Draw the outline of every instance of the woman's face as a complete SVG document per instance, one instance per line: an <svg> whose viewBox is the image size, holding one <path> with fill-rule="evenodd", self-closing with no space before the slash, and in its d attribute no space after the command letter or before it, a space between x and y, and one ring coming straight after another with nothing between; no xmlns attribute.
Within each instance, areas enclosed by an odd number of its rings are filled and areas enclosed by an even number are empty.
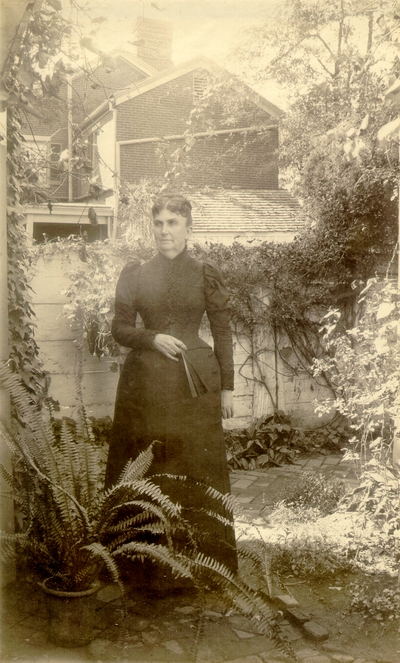
<svg viewBox="0 0 400 663"><path fill-rule="evenodd" d="M187 221L185 217L167 209L164 209L156 215L153 222L153 228L156 245L159 251L169 258L173 258L183 251L186 245L186 241L190 235L192 230L191 226L187 226Z"/></svg>

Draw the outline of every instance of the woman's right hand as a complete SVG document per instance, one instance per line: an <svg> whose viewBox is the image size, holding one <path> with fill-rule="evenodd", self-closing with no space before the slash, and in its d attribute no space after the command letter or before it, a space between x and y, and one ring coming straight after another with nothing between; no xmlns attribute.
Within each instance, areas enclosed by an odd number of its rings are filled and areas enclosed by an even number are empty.
<svg viewBox="0 0 400 663"><path fill-rule="evenodd" d="M187 350L186 345L181 341L170 335L161 333L155 335L153 342L157 350L158 350L168 358L178 362L176 355L181 353L182 350Z"/></svg>

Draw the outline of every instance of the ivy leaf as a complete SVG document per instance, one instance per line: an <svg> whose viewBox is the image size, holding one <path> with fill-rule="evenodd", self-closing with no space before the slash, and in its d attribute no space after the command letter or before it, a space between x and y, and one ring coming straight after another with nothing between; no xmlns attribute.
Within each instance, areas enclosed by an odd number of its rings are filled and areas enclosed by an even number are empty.
<svg viewBox="0 0 400 663"><path fill-rule="evenodd" d="M18 73L17 77L21 84L28 88L32 87L36 79L35 75L29 70L24 67L21 67L18 72Z"/></svg>
<svg viewBox="0 0 400 663"><path fill-rule="evenodd" d="M377 320L380 320L389 316L395 308L395 304L388 302L382 302L379 306L376 317Z"/></svg>
<svg viewBox="0 0 400 663"><path fill-rule="evenodd" d="M49 59L48 53L47 55L44 51L40 51L38 55L38 60L39 66L42 70L47 64Z"/></svg>
<svg viewBox="0 0 400 663"><path fill-rule="evenodd" d="M363 119L359 128L360 132L365 131L368 127L370 117L368 113Z"/></svg>
<svg viewBox="0 0 400 663"><path fill-rule="evenodd" d="M61 11L62 9L62 4L61 0L47 0L47 4L57 11Z"/></svg>
<svg viewBox="0 0 400 663"><path fill-rule="evenodd" d="M377 137L381 147L385 146L388 138L397 131L400 127L400 116L380 128L377 134Z"/></svg>

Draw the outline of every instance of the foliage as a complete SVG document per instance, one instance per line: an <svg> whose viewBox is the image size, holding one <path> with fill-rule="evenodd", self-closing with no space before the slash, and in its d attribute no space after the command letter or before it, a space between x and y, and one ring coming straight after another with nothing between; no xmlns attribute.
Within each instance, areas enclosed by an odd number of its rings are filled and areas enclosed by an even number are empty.
<svg viewBox="0 0 400 663"><path fill-rule="evenodd" d="M397 538L397 548L400 541L400 473L395 467L389 467L373 458L363 465L360 483L344 500L344 505L347 510L364 513L370 518L375 521L378 526L388 536ZM393 546L396 547L396 541Z"/></svg>
<svg viewBox="0 0 400 663"><path fill-rule="evenodd" d="M14 460L24 479L20 484L2 467L2 473L26 516L26 528L18 534L0 533L3 553L7 557L14 554L14 543L26 552L30 563L39 577L52 579L46 585L65 591L78 591L91 587L104 566L114 581L121 583L119 572L120 561L127 557L140 560L149 559L156 563L168 566L174 575L192 580L196 587L204 589L211 581L224 590L225 601L257 621L260 631L269 636L281 651L292 654L291 648L282 638L273 610L255 591L220 563L198 552L195 533L181 515L181 506L172 502L148 476L153 456L152 445L134 460L128 462L117 483L107 491L102 488L102 476L85 409L80 405L79 418L73 427L64 420L56 426L51 409L39 411L18 378L3 364L0 368L1 385L9 389L19 416L9 428L0 423L0 433L14 453ZM232 508L232 497L205 486L205 495L222 501L227 508Z"/></svg>
<svg viewBox="0 0 400 663"><path fill-rule="evenodd" d="M237 330L249 341L250 352L241 369L242 375L246 376L246 364L253 362L260 364L262 349L256 341L260 329L275 340L276 350L288 375L310 372L309 364L323 352L318 321L328 305L341 305L343 316L351 321L353 314L353 301L357 293L350 288L351 276L346 275L337 248L326 241L324 250L320 241L311 230L288 245L263 243L259 246L247 247L237 243L230 246L218 244L191 247L191 252L196 258L213 261L220 268L231 295L232 317ZM111 337L110 331L116 281L123 265L129 260L146 260L154 254L154 247L144 240L123 238L114 242L107 241L87 244L80 238L48 242L37 247L38 254L46 257L60 251L64 256L74 251L81 258L81 265L70 272L71 284L65 292L70 300L65 310L73 325L77 325L82 315L90 351L99 357L103 355L118 357L119 349ZM321 383L327 385L326 374L321 372ZM269 385L264 385L269 389L273 403L274 398ZM340 438L334 430L331 437Z"/></svg>
<svg viewBox="0 0 400 663"><path fill-rule="evenodd" d="M395 2L361 3L357 1L328 3L317 0L289 0L258 24L246 30L236 50L236 54L248 76L255 81L275 81L286 91L290 101L290 107L283 123L281 162L295 171L301 171L303 159L318 145L318 141L325 133L356 114L374 113L381 104L382 87L388 87L388 76L392 73L396 76L397 60L396 44L400 37L400 23Z"/></svg>
<svg viewBox="0 0 400 663"><path fill-rule="evenodd" d="M154 249L146 242L141 239L128 242L124 239L113 242L111 240L99 241L87 245L81 237L71 236L67 238L48 241L36 247L36 255L46 258L59 254L67 257L74 256L79 258L80 263L69 272L70 284L64 294L69 298L69 304L65 304L65 313L71 324L72 328L80 330L82 323L90 352L98 357L105 356L117 357L120 353L119 348L111 336L111 321L114 309L115 286L121 269L128 260L141 261L150 257L154 253Z"/></svg>
<svg viewBox="0 0 400 663"><path fill-rule="evenodd" d="M395 104L382 104L383 94L390 84L390 77L398 75L398 43L400 39L400 23L396 3L324 2L317 0L290 0L277 7L275 12L263 22L245 31L243 40L237 49L237 54L248 75L258 81L274 80L286 89L290 98L290 106L281 123L280 150L281 180L304 201L304 209L314 232L314 242L319 245L322 255L329 255L334 260L333 251L337 253L337 264L343 271L344 280L371 277L381 256L384 262L392 251L396 241L398 160L397 148L383 150L377 143L377 130L398 115Z"/></svg>
<svg viewBox="0 0 400 663"><path fill-rule="evenodd" d="M301 531L294 534L287 533L276 540L254 540L242 545L243 555L248 557L253 564L250 568L257 577L265 578L269 577L268 583L271 588L282 576L293 575L299 578L319 578L335 576L338 572L349 571L352 567L352 563L347 554L340 546L336 546L324 540L324 537L309 536Z"/></svg>
<svg viewBox="0 0 400 663"><path fill-rule="evenodd" d="M26 243L26 234L23 224L25 220L23 216L22 200L24 191L26 160L20 151L21 139L21 126L19 110L13 108L8 111L7 122L7 138L8 152L7 156L8 176L7 201L8 279L9 340L10 352L13 367L26 385L39 401L43 398L46 386L46 380L42 364L39 357L39 350L34 338L34 314L31 303L31 290L29 284L29 277L32 269L33 257Z"/></svg>
<svg viewBox="0 0 400 663"><path fill-rule="evenodd" d="M293 440L298 436L302 436L301 430L291 427L289 418L282 412L277 412L273 415L261 417L248 428L237 431L229 431L225 434L228 462L233 469L244 469L249 470L277 466L294 460L296 453L296 446Z"/></svg>
<svg viewBox="0 0 400 663"><path fill-rule="evenodd" d="M358 158L349 159L344 150L347 138L340 136L335 139L331 137L321 139L319 145L305 162L302 181L302 190L310 217L314 222L315 233L322 243L328 241L334 244L341 258L340 263L346 273L354 278L365 279L372 275L377 266L389 258L397 238L397 168L388 163L385 156L372 141L365 137Z"/></svg>
<svg viewBox="0 0 400 663"><path fill-rule="evenodd" d="M328 477L321 473L310 471L303 472L293 480L287 483L277 496L274 506L276 508L282 505L290 509L294 509L298 511L310 509L314 509L318 517L322 517L335 511L341 499L345 493L345 483L336 477Z"/></svg>
<svg viewBox="0 0 400 663"><path fill-rule="evenodd" d="M79 418L74 429L63 419L60 431L50 411L39 411L15 376L2 365L0 372L2 384L9 389L20 420L14 420L10 428L1 425L1 434L14 453L18 472L23 474L24 481L17 487L12 476L2 470L26 519L25 531L14 535L3 533L1 538L6 549L14 541L25 551L34 569L41 577L50 577L53 587L67 591L79 591L88 588L98 576L104 564L115 581L119 581L117 559L126 554L141 559L148 557L171 565L174 573L188 577L189 573L174 559L171 532L179 516L179 508L163 495L158 487L145 478L152 459L151 449L128 464L116 485L110 491L103 491L99 462L84 408L80 407ZM168 544L153 544L142 541L144 532L163 533ZM128 502L137 507L137 515L124 515L125 506Z"/></svg>
<svg viewBox="0 0 400 663"><path fill-rule="evenodd" d="M341 313L337 310L332 310L324 317L322 329L325 345L331 356L314 362L315 375L328 374L336 392L336 399L319 404L318 409L325 412L334 408L348 419L355 434L350 441L364 461L370 452L377 460L385 461L390 454L393 436L393 419L396 415L400 381L399 364L400 359L397 332L399 313L398 305L399 295L394 284L390 280L374 279L369 280L360 295L359 302L364 308L359 318L357 326L347 330L341 325Z"/></svg>
<svg viewBox="0 0 400 663"><path fill-rule="evenodd" d="M352 564L347 555L342 549L333 547L331 542L328 544L321 539L309 539L301 537L297 537L292 539L289 538L285 541L275 543L270 551L271 559L271 568L273 572L279 576L287 574L292 574L297 577L308 578L320 578L330 576L334 576L339 572L351 570Z"/></svg>
<svg viewBox="0 0 400 663"><path fill-rule="evenodd" d="M382 585L387 583L387 577L367 578L361 583L351 583L350 588L352 597L351 604L351 610L361 612L365 618L373 619L383 624L387 624L388 621L400 620L400 588L393 585L382 589Z"/></svg>

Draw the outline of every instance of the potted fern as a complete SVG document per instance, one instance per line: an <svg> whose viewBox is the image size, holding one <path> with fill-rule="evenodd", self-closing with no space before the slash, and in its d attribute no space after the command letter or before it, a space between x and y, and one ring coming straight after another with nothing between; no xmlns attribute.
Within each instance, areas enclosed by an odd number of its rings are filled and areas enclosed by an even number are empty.
<svg viewBox="0 0 400 663"><path fill-rule="evenodd" d="M2 467L3 476L11 488L9 495L14 499L23 516L24 524L21 532L9 535L1 532L2 551L6 556L12 554L15 546L26 555L29 566L39 580L42 588L48 597L49 635L51 642L66 646L80 646L90 641L92 633L83 614L93 602L91 598L100 588L99 575L105 568L111 578L122 587L118 563L127 556L142 559L147 557L159 563L170 565L173 573L188 578L192 577L188 565L180 561L174 550L171 535L171 530L179 525L180 507L171 502L146 476L152 461L151 447L127 465L119 481L111 490L105 492L100 462L84 407L80 406L76 426L72 430L65 419L55 420L50 406L39 410L16 375L11 373L6 365L0 365L0 383L9 390L17 414L9 427L0 422L0 434L7 442L13 453L15 470L12 476ZM143 533L149 530L163 535L164 544L145 543ZM132 508L127 514L127 504L135 509L136 515L132 516Z"/></svg>
<svg viewBox="0 0 400 663"><path fill-rule="evenodd" d="M10 494L19 506L24 517L24 528L13 535L0 532L0 540L4 555L13 554L15 545L27 554L30 567L37 576L48 601L49 640L57 644L69 647L86 645L93 637L93 622L87 614L100 585L99 579L104 568L123 591L119 570L126 557L142 560L146 558L170 568L173 574L190 580L201 590L211 581L221 589L228 603L245 615L254 617L260 631L270 637L281 651L291 654L290 646L281 638L274 611L251 587L221 564L197 551L196 534L189 531L188 523L182 518L180 506L174 503L147 476L153 457L152 446L127 465L118 482L112 489L104 490L101 466L84 407L80 405L76 425L72 428L65 419L55 419L50 405L39 410L18 378L5 364L0 364L0 385L9 390L16 414L9 427L0 422L0 436L6 440L14 455L14 474L1 470L11 489ZM232 496L222 495L210 487L204 486L204 494L232 506ZM179 539L180 531L192 545L176 548L174 541ZM154 544L148 542L148 532L156 535Z"/></svg>

